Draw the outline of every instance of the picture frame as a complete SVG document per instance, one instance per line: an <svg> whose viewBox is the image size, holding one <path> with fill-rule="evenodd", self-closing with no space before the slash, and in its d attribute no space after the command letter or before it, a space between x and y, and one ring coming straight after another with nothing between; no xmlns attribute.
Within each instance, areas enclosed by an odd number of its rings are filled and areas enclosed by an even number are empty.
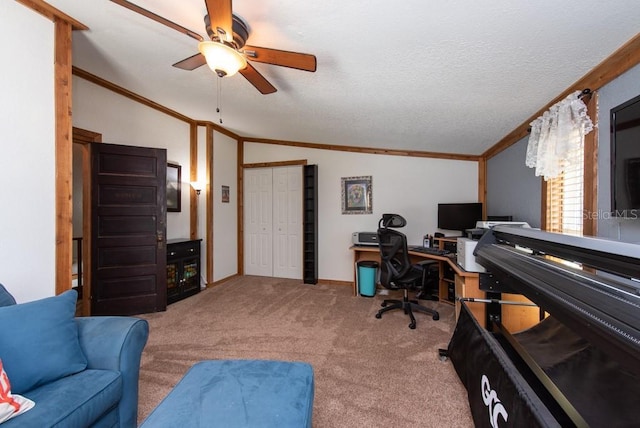
<svg viewBox="0 0 640 428"><path fill-rule="evenodd" d="M229 203L230 199L230 190L229 186L225 185L222 185L221 202L224 203Z"/></svg>
<svg viewBox="0 0 640 428"><path fill-rule="evenodd" d="M341 188L342 214L372 214L372 176L357 176L355 177L343 177L341 180Z"/></svg>
<svg viewBox="0 0 640 428"><path fill-rule="evenodd" d="M166 182L166 202L167 212L181 212L181 166L173 163L167 163Z"/></svg>

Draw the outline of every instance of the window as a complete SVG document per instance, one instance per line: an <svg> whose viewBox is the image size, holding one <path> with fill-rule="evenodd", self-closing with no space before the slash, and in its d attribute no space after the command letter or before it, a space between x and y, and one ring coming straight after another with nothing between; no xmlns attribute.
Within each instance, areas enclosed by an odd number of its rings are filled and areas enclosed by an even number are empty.
<svg viewBox="0 0 640 428"><path fill-rule="evenodd" d="M546 225L545 230L553 232L557 232L575 235L582 235L583 227L584 173L584 147L581 146L572 150L569 155L569 165L559 177L546 181Z"/></svg>
<svg viewBox="0 0 640 428"><path fill-rule="evenodd" d="M569 161L570 165L558 178L543 181L542 204L542 228L547 231L578 235L593 236L597 235L597 161L598 133L594 131L586 135L584 139L584 145L569 152ZM593 123L597 124L597 93L593 93L587 103L587 112Z"/></svg>

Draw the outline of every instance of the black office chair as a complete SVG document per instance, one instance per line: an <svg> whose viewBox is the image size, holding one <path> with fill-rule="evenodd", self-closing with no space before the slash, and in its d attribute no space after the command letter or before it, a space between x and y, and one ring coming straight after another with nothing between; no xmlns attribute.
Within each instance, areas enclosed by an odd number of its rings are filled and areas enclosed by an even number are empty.
<svg viewBox="0 0 640 428"><path fill-rule="evenodd" d="M376 318L380 318L384 312L396 309L403 309L409 316L411 320L408 328L415 329L416 323L413 310L432 315L433 320L439 320L438 312L419 304L417 300L408 300L408 289L416 287L422 287L425 276L425 269L429 269L429 265L412 264L409 257L406 236L402 233L392 229L406 226L406 221L402 216L395 214L384 214L379 222L377 234L381 260L381 271L380 280L383 286L389 289L403 289L403 300L390 299L382 301L382 308L375 314Z"/></svg>

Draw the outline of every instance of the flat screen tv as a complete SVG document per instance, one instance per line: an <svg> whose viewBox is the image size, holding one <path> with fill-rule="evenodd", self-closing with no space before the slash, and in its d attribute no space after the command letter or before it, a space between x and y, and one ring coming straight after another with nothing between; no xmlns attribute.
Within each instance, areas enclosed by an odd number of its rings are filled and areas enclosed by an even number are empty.
<svg viewBox="0 0 640 428"><path fill-rule="evenodd" d="M640 214L640 94L634 98L616 107L611 110L611 181L612 211L615 216L630 218L639 218Z"/></svg>
<svg viewBox="0 0 640 428"><path fill-rule="evenodd" d="M438 218L437 227L441 229L458 231L462 231L475 228L476 222L482 219L482 203L438 203Z"/></svg>

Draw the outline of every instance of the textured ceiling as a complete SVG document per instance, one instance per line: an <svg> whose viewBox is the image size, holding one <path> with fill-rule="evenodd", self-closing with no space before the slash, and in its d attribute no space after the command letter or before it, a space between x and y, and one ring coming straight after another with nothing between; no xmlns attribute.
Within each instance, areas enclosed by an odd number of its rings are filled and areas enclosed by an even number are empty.
<svg viewBox="0 0 640 428"><path fill-rule="evenodd" d="M73 34L74 65L192 118L218 123L217 104L221 105L222 126L242 136L323 144L480 155L638 33L640 18L640 0L547 0L531 1L517 0L383 1L325 0L319 3L294 0L233 0L233 11L248 23L251 31L247 44L314 54L319 62L315 74L256 62L252 63L279 91L263 96L240 74L220 80L221 96L218 100L217 78L206 66L190 72L171 67L173 63L197 53L197 41L107 0L46 0L50 4L88 26L90 30ZM203 18L206 12L204 0L132 0L136 4L205 36Z"/></svg>

